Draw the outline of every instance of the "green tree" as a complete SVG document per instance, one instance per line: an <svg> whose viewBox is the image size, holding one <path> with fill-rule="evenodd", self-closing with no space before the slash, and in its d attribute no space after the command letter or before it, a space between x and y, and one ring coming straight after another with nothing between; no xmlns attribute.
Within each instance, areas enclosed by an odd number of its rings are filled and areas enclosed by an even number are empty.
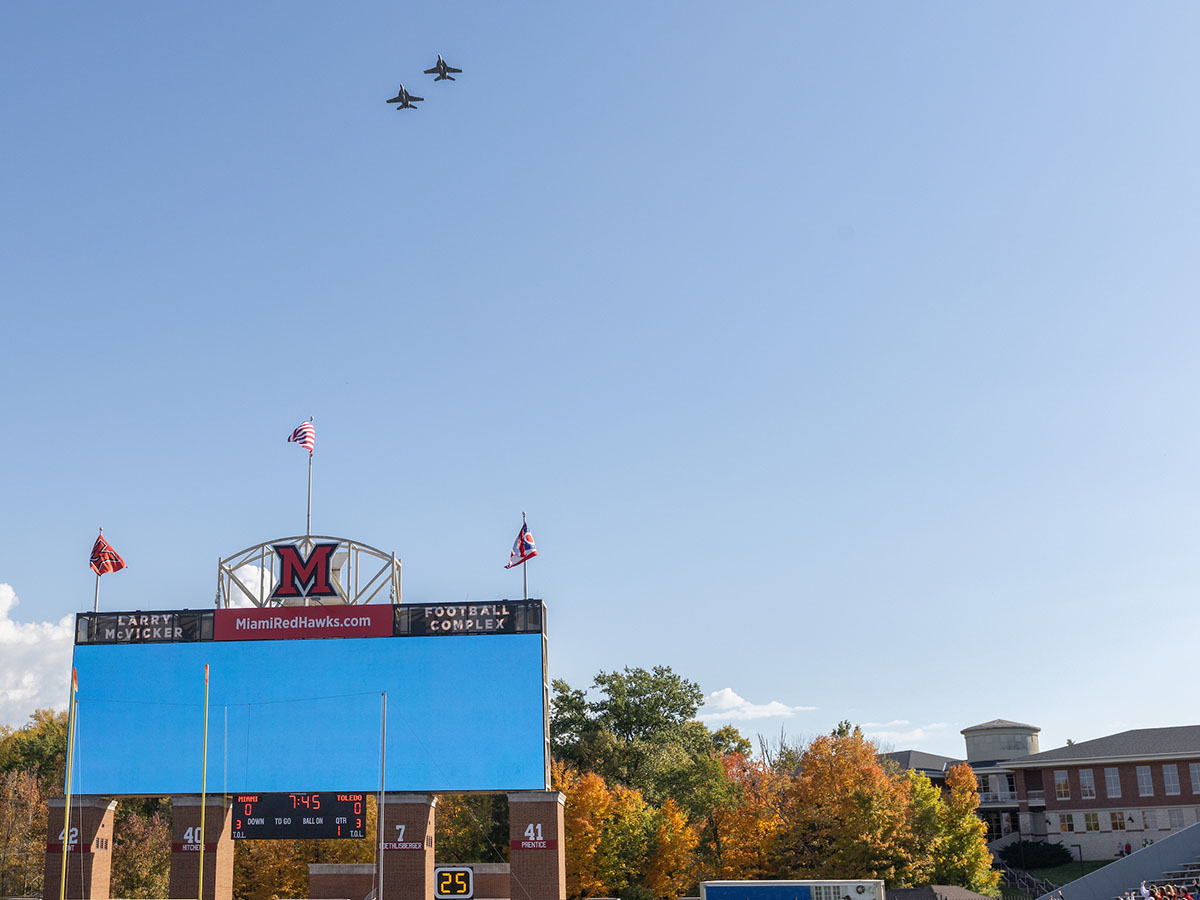
<svg viewBox="0 0 1200 900"><path fill-rule="evenodd" d="M439 859L449 863L501 863L507 861L508 839L508 804L506 795L481 794L477 795L448 794L439 796L436 819L436 843Z"/></svg>
<svg viewBox="0 0 1200 900"><path fill-rule="evenodd" d="M16 771L31 772L39 779L43 794L47 797L62 796L65 778L65 764L67 745L67 712L58 713L50 709L38 709L30 717L29 721L18 730L9 730L0 737L0 772Z"/></svg>
<svg viewBox="0 0 1200 900"><path fill-rule="evenodd" d="M719 777L719 767L714 761L730 750L749 749L749 745L736 730L728 726L714 733L694 718L704 695L698 685L674 674L668 666L651 669L627 668L622 672L599 672L593 683L596 700L560 680L555 680L551 722L551 744L555 757L583 771L597 772L609 783L638 789L651 804L659 805L671 796L694 817L713 777Z"/></svg>
<svg viewBox="0 0 1200 900"><path fill-rule="evenodd" d="M942 836L932 875L934 882L961 886L989 896L999 896L999 872L991 867L993 859L986 842L986 825L976 814L979 801L976 778L970 766L964 763L948 769L946 785L948 789L942 803Z"/></svg>

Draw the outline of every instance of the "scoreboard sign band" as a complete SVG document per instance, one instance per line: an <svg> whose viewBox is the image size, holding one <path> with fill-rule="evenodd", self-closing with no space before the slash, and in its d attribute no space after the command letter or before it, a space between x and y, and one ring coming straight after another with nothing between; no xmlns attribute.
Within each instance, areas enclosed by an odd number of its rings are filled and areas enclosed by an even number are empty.
<svg viewBox="0 0 1200 900"><path fill-rule="evenodd" d="M202 642L213 641L276 640L385 637L429 637L544 633L544 609L542 600L499 600L481 603L332 605L328 606L128 612L110 613L77 613L75 645Z"/></svg>
<svg viewBox="0 0 1200 900"><path fill-rule="evenodd" d="M75 644L106 643L138 643L187 642L213 640L213 611L156 611L78 614L76 625Z"/></svg>
<svg viewBox="0 0 1200 900"><path fill-rule="evenodd" d="M472 603L405 605L395 607L395 635L400 636L464 636L471 635L540 633L543 628L542 604L540 600L504 601Z"/></svg>
<svg viewBox="0 0 1200 900"><path fill-rule="evenodd" d="M219 641L238 640L264 640L330 638L388 637L393 635L393 605L371 605L316 607L283 607L260 609L215 609L214 638Z"/></svg>

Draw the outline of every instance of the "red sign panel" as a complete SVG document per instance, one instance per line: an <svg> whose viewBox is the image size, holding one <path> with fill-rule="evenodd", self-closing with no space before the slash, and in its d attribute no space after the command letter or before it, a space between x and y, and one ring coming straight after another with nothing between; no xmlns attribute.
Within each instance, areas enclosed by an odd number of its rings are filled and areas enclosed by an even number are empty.
<svg viewBox="0 0 1200 900"><path fill-rule="evenodd" d="M556 849L558 843L553 839L546 839L544 840L514 840L510 842L510 848L515 850L538 849Z"/></svg>
<svg viewBox="0 0 1200 900"><path fill-rule="evenodd" d="M394 850L413 851L425 849L425 845L421 842L417 841L399 841L395 842L383 842L381 846L385 850Z"/></svg>
<svg viewBox="0 0 1200 900"><path fill-rule="evenodd" d="M274 640L320 638L354 638L391 636L393 632L393 606L389 604L314 607L286 607L242 609L215 609L214 639L218 641L245 640Z"/></svg>

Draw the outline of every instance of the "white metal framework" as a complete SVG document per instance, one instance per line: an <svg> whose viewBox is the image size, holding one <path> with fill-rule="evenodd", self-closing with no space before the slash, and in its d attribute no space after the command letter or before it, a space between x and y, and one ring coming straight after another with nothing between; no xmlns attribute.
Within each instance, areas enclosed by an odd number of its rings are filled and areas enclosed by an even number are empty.
<svg viewBox="0 0 1200 900"><path fill-rule="evenodd" d="M370 603L387 590L388 603L400 604L401 586L401 562L395 553L388 553L355 540L334 536L300 535L265 541L219 560L216 606L222 608L247 606L247 602L257 607L336 605L358 605ZM271 597L277 579L275 545L294 544L305 558L309 557L317 543L338 543L332 558L331 583L338 596L288 598L282 601Z"/></svg>

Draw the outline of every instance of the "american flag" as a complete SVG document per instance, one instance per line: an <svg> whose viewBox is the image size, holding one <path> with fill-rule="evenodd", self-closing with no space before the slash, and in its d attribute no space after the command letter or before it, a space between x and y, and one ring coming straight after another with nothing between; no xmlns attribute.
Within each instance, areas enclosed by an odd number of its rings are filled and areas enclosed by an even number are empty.
<svg viewBox="0 0 1200 900"><path fill-rule="evenodd" d="M103 537L101 532L95 542L91 554L90 565L97 575L115 572L125 568L126 564L122 558Z"/></svg>
<svg viewBox="0 0 1200 900"><path fill-rule="evenodd" d="M309 451L311 457L315 443L315 430L311 419L307 422L303 423L295 428L288 441L298 443Z"/></svg>

